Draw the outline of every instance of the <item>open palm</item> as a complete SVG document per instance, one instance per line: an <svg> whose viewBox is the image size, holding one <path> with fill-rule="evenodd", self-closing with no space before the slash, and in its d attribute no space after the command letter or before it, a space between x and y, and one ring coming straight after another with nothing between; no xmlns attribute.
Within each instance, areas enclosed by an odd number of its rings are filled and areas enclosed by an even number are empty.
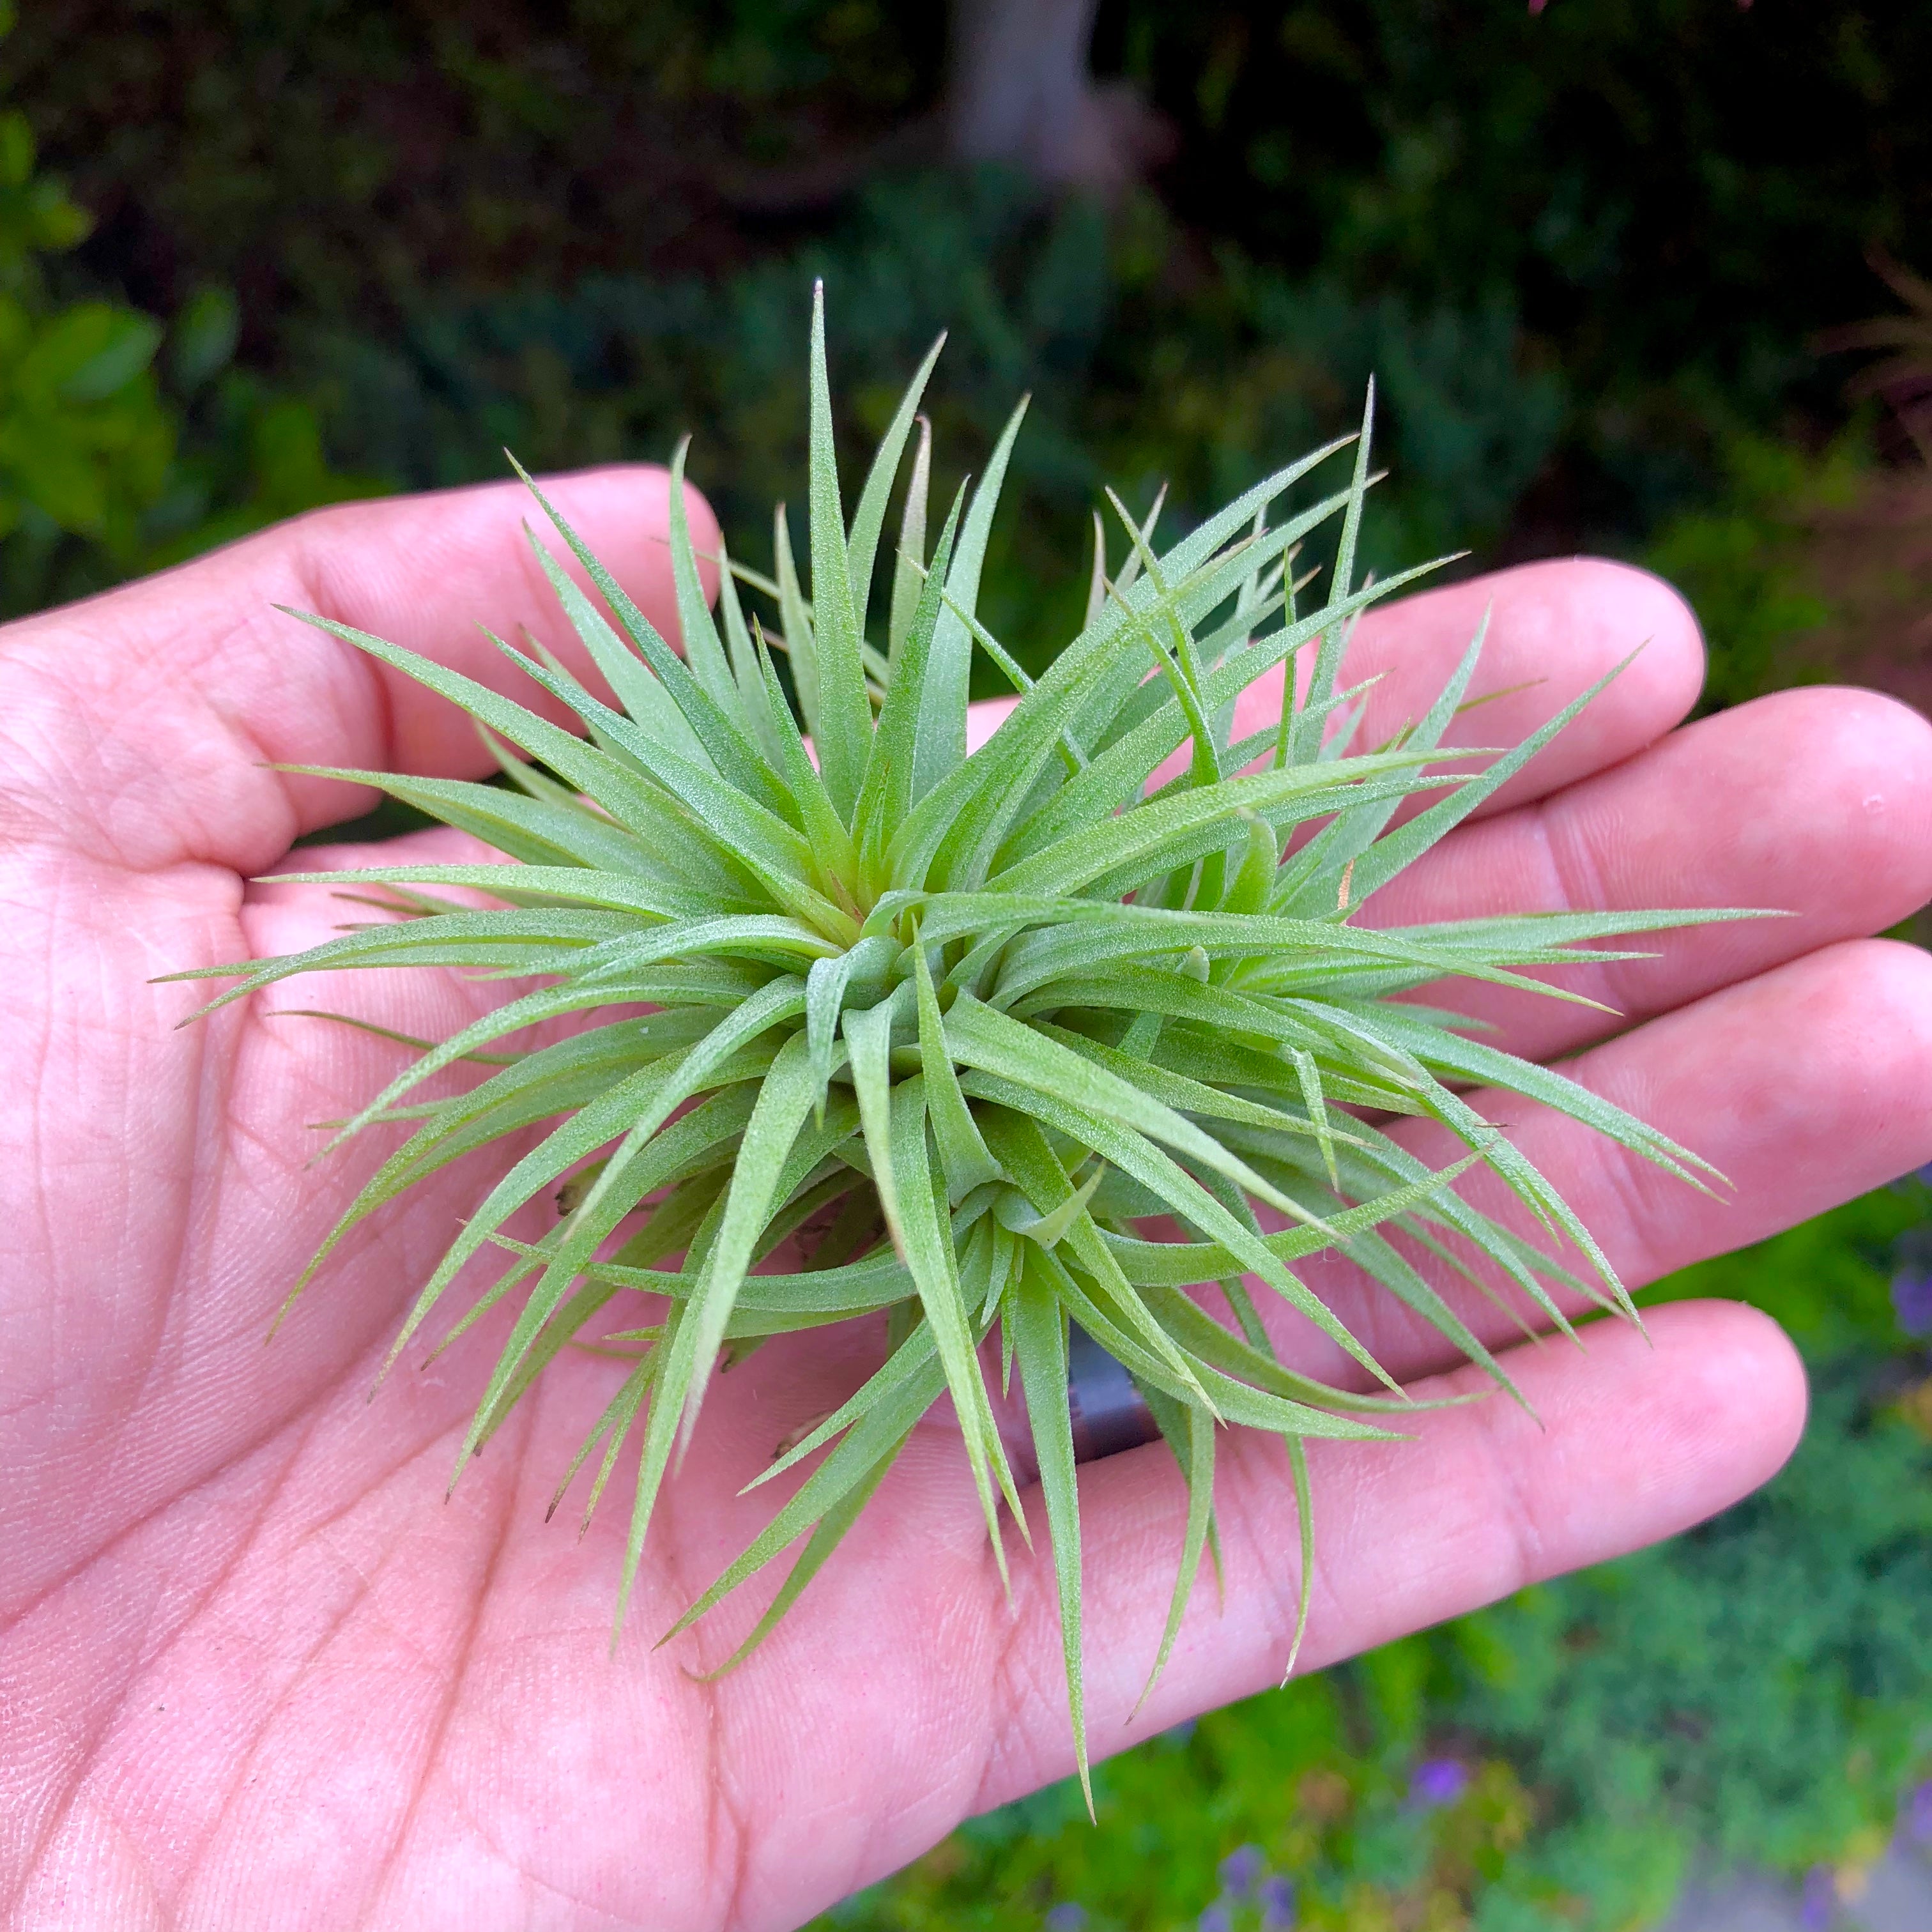
<svg viewBox="0 0 1932 1932"><path fill-rule="evenodd" d="M368 794L268 770L272 762L474 774L484 755L454 710L271 607L292 604L397 638L489 681L511 676L472 621L562 640L549 595L516 536L520 494L492 488L322 512L177 572L0 632L0 1917L20 1928L640 1927L646 1932L785 1927L907 1860L965 1816L1065 1773L1072 1762L1050 1570L1018 1552L1012 1603L1002 1596L956 1433L922 1426L842 1552L748 1665L705 1683L759 1607L734 1600L666 1649L651 1643L766 1518L772 1498L736 1495L784 1438L837 1405L877 1358L866 1332L775 1342L721 1382L655 1525L626 1636L608 1644L622 1524L601 1516L580 1546L544 1504L620 1370L590 1354L560 1365L443 1502L492 1338L406 1367L364 1401L402 1309L483 1188L483 1169L458 1165L358 1229L266 1347L274 1310L380 1150L362 1144L310 1170L316 1122L352 1112L400 1064L384 1041L273 1010L343 1006L412 1036L441 1036L494 995L445 974L374 975L256 999L178 1032L195 998L153 974L314 944L344 913L318 889L249 886L299 836L363 809ZM1492 803L1372 905L1376 922L1568 906L1778 905L1798 916L1665 935L1654 958L1575 978L1625 1019L1466 988L1454 1000L1712 1160L1736 1184L1731 1202L1706 1198L1524 1104L1503 1117L1634 1283L1772 1232L1932 1157L1932 966L1916 950L1864 940L1932 896L1932 731L1887 700L1844 691L1790 693L1679 730L1701 668L1695 626L1664 586L1612 565L1540 564L1385 608L1361 625L1350 676L1386 667L1377 698L1391 725L1420 707L1492 600L1489 706L1480 734L1511 742L1640 642L1638 664ZM1315 1666L1695 1522L1769 1474L1801 1426L1802 1376L1777 1330L1741 1307L1684 1304L1634 1331L1599 1324L1586 1349L1520 1347L1509 1364L1541 1418L1491 1402L1433 1414L1414 1445L1316 1445L1322 1548L1305 1662ZM1136 1714L1183 1529L1185 1489L1163 1448L1132 1451L1083 1472L1090 1735L1099 1755L1279 1676L1298 1596L1292 1498L1279 1444L1233 1431L1218 1488L1228 1589L1198 1591L1168 1676ZM559 480L559 504L661 623L670 604L662 475L616 469ZM1312 1276L1383 1361L1418 1382L1449 1370L1439 1338L1335 1267ZM1508 1323L1478 1299L1467 1318L1500 1346Z"/></svg>

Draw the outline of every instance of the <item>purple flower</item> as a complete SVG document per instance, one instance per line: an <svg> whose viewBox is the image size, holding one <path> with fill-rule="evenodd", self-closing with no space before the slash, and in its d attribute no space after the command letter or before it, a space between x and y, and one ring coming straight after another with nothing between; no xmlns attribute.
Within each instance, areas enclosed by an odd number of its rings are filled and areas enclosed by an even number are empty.
<svg viewBox="0 0 1932 1932"><path fill-rule="evenodd" d="M1295 1889L1291 1880L1277 1876L1268 1878L1262 1885L1259 1894L1263 1932L1289 1932L1295 1923Z"/></svg>
<svg viewBox="0 0 1932 1932"><path fill-rule="evenodd" d="M1232 1918L1229 1906L1218 1901L1203 1910L1197 1922L1197 1932L1232 1932Z"/></svg>
<svg viewBox="0 0 1932 1932"><path fill-rule="evenodd" d="M1412 1809L1431 1810L1453 1805L1462 1797L1471 1780L1467 1766L1454 1758L1426 1760L1418 1766L1412 1776L1407 1802Z"/></svg>
<svg viewBox="0 0 1932 1932"><path fill-rule="evenodd" d="M1066 1902L1054 1906L1046 1914L1044 1923L1047 1932L1082 1932L1087 1923L1087 1915L1084 1907L1076 1903Z"/></svg>
<svg viewBox="0 0 1932 1932"><path fill-rule="evenodd" d="M1916 1844L1932 1846L1932 1780L1920 1784L1910 1794L1901 1811L1901 1825L1906 1836Z"/></svg>
<svg viewBox="0 0 1932 1932"><path fill-rule="evenodd" d="M1836 1912L1838 1892L1835 1873L1828 1865L1814 1865L1807 1874L1802 1888L1800 1920L1806 1932L1822 1932L1831 1925Z"/></svg>
<svg viewBox="0 0 1932 1932"><path fill-rule="evenodd" d="M1932 1336L1932 1273L1921 1267L1905 1266L1893 1276L1891 1288L1892 1298L1899 1327L1908 1335L1919 1338Z"/></svg>
<svg viewBox="0 0 1932 1932"><path fill-rule="evenodd" d="M1256 1888L1265 1871L1265 1859L1259 1846L1250 1844L1240 1846L1221 1862L1219 1870L1225 1894L1235 1900L1247 1900L1253 1896Z"/></svg>

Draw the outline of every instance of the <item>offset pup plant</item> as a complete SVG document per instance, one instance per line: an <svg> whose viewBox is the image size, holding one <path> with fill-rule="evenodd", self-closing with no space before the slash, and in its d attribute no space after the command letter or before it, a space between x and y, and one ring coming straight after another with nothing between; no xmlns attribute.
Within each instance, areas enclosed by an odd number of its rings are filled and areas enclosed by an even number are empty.
<svg viewBox="0 0 1932 1932"><path fill-rule="evenodd" d="M1577 943L1727 916L1709 911L1528 915L1371 930L1354 911L1486 800L1588 704L1597 686L1474 776L1431 772L1478 668L1480 635L1429 710L1387 743L1358 748L1364 694L1339 687L1350 621L1418 573L1358 585L1354 562L1370 472L1366 418L1346 484L1300 509L1278 507L1346 438L1277 472L1165 550L1115 502L1125 551L1114 566L1098 519L1085 623L1034 682L975 614L982 556L1020 411L926 548L930 436L916 412L937 344L901 401L848 522L835 460L820 301L811 336L808 603L779 510L772 578L726 567L714 620L674 482L670 538L684 656L675 652L530 484L607 607L601 610L534 534L532 547L615 704L587 691L535 639L502 651L582 721L585 739L396 644L310 618L468 710L497 752L507 787L340 771L478 837L516 865L404 865L290 877L352 888L392 915L296 955L177 976L237 980L206 1011L317 968L449 967L536 984L419 1057L335 1136L396 1123L410 1130L322 1246L458 1156L542 1124L419 1289L390 1360L438 1310L466 1262L494 1251L500 1270L451 1330L506 1300L518 1311L463 1446L477 1452L560 1352L589 1340L630 1364L563 1486L595 1456L592 1508L630 1443L638 1454L620 1619L659 1494L719 1365L775 1336L884 1315L883 1365L757 1482L816 1462L766 1530L689 1609L678 1630L803 1538L748 1652L824 1564L928 1409L948 1394L1003 1574L1002 1505L1029 1534L987 1383L1018 1372L1057 1574L1073 1730L1084 1775L1078 1502L1066 1384L1070 1320L1131 1372L1180 1466L1191 1498L1159 1675L1210 1540L1216 1429L1238 1423L1284 1439L1300 1504L1304 1616L1311 1540L1306 1444L1315 1437L1387 1439L1413 1406L1295 1268L1335 1248L1508 1389L1507 1373L1408 1255L1513 1285L1540 1321L1569 1333L1556 1287L1634 1317L1610 1262L1548 1180L1462 1095L1479 1082L1552 1106L1689 1181L1708 1168L1658 1132L1556 1073L1466 1036L1470 1022L1397 996L1448 976L1570 998L1519 969L1632 956ZM1357 1362L1377 1394L1326 1385L1279 1358L1247 1283L1257 1280ZM1453 1184L1477 1162L1499 1174L1582 1274L1465 1203ZM968 670L976 647L1022 694L989 741L967 752ZM1286 663L1305 665L1277 727L1233 738L1237 695ZM1391 1114L1439 1121L1468 1152L1433 1172L1376 1124ZM919 423L882 626L873 627L874 573L888 504ZM1339 519L1335 566L1311 608L1298 602L1297 545ZM516 1210L557 1189L560 1218L532 1242L507 1232ZM462 1092L424 1102L424 1082L482 1057L493 1069ZM505 1054L500 1043L567 1015L588 1019L555 1042ZM771 600L782 638L745 615L738 580ZM787 651L808 749L770 648ZM1184 746L1186 769L1157 788L1150 777Z"/></svg>

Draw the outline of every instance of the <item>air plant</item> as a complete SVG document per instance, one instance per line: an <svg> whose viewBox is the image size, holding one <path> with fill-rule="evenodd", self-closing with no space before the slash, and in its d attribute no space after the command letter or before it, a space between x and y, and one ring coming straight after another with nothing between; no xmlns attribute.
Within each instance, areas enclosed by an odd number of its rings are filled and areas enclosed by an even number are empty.
<svg viewBox="0 0 1932 1932"><path fill-rule="evenodd" d="M1002 1574L1005 1523L1030 1537L988 1383L1018 1372L1057 1579L1072 1729L1084 1778L1079 1502L1066 1390L1070 1322L1130 1372L1179 1465L1190 1498L1157 1678L1210 1540L1216 1432L1239 1424L1282 1438L1299 1507L1304 1619L1312 1546L1306 1445L1312 1438L1390 1439L1414 1406L1296 1268L1336 1250L1508 1390L1508 1372L1415 1263L1432 1256L1568 1334L1558 1288L1634 1318L1611 1264L1552 1185L1464 1095L1481 1083L1550 1106L1690 1182L1710 1170L1655 1130L1556 1073L1470 1036L1475 1023L1405 996L1445 977L1574 999L1520 970L1634 956L1588 942L1726 915L1702 910L1532 914L1370 928L1357 910L1492 795L1590 702L1599 683L1476 774L1436 772L1480 662L1479 634L1428 710L1384 744L1358 748L1365 692L1340 683L1352 621L1420 574L1357 582L1358 540L1371 481L1370 426L1276 472L1165 548L1118 502L1119 562L1097 518L1084 623L1034 682L976 614L988 533L1024 403L927 548L930 430L917 412L937 344L898 404L848 522L836 464L820 299L810 344L808 602L780 508L772 577L722 563L714 616L674 478L670 540L683 654L677 654L530 482L604 608L527 532L566 617L609 689L596 695L534 639L498 647L581 722L583 736L405 647L313 616L310 622L467 710L498 753L502 784L301 768L382 791L493 846L516 864L404 864L285 876L376 897L386 916L298 954L174 976L235 979L205 1012L319 968L456 968L524 983L513 998L419 1055L331 1142L393 1124L408 1130L310 1263L304 1284L350 1228L458 1156L538 1126L420 1287L388 1360L442 1307L466 1263L494 1252L498 1271L452 1328L502 1302L518 1310L462 1446L478 1452L560 1352L587 1342L625 1357L610 1402L563 1479L597 1457L590 1508L633 1443L637 1468L617 1617L645 1551L654 1508L720 1364L781 1335L884 1316L881 1366L752 1485L802 1474L766 1529L689 1608L674 1635L796 1544L791 1569L733 1664L755 1646L829 1558L927 1410L947 1394ZM1276 1297L1357 1364L1370 1394L1318 1382L1278 1356L1256 1302ZM1476 1163L1501 1177L1573 1268L1460 1198L1454 1184ZM1012 713L969 755L966 702L976 650L1019 692ZM1432 1170L1378 1124L1394 1116L1439 1122L1467 1152ZM1236 698L1288 665L1280 724L1234 737ZM1329 526L1336 544L1322 592L1295 576L1298 547ZM874 586L887 508L912 448L886 595ZM1291 493L1353 441L1352 473L1299 508ZM535 1240L508 1232L517 1211L559 1187L560 1216ZM491 1061L464 1091L423 1102L425 1082ZM563 1021L562 1037L504 1053L525 1030ZM747 614L740 584L768 601L775 631Z"/></svg>

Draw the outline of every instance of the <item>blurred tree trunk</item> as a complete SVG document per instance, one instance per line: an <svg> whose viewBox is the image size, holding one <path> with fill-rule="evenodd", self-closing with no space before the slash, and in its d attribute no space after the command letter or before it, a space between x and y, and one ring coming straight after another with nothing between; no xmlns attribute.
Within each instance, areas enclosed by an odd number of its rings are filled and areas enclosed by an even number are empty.
<svg viewBox="0 0 1932 1932"><path fill-rule="evenodd" d="M1171 138L1164 123L1124 84L1096 85L1090 72L1090 53L1097 0L955 0L946 131L952 157L964 162L1000 161L1024 168L1046 184L1115 194L1164 157Z"/></svg>

